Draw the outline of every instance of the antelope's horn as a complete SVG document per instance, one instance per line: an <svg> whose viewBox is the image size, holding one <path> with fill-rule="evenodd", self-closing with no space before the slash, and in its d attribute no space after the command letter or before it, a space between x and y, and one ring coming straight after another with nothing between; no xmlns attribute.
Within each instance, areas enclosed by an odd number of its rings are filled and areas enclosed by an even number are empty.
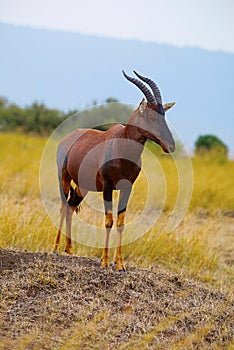
<svg viewBox="0 0 234 350"><path fill-rule="evenodd" d="M147 83L151 88L153 92L155 98L158 104L162 104L162 99L160 91L156 83L152 80L146 77L142 76L138 73L135 70L134 72L138 78Z"/></svg>
<svg viewBox="0 0 234 350"><path fill-rule="evenodd" d="M134 84L142 91L146 98L148 103L151 105L155 105L156 103L156 101L150 90L140 81L137 79L133 78L129 76L122 70L122 72L125 78Z"/></svg>

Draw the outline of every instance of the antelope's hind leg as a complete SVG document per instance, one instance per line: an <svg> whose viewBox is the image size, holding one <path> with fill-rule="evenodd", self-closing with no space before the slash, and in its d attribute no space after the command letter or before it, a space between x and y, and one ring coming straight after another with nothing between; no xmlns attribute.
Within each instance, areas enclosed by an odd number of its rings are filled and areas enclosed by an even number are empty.
<svg viewBox="0 0 234 350"><path fill-rule="evenodd" d="M61 206L60 213L60 221L57 235L56 236L55 242L54 244L52 253L56 255L58 255L60 251L60 241L62 229L63 223L66 215L67 209L67 201L65 204L63 201Z"/></svg>
<svg viewBox="0 0 234 350"><path fill-rule="evenodd" d="M72 247L71 232L72 216L74 211L78 212L79 210L79 206L83 199L87 193L87 192L81 194L81 193L78 187L74 189L71 185L70 187L70 197L68 201L67 209L66 214L66 241L65 252L70 255L72 255Z"/></svg>
<svg viewBox="0 0 234 350"><path fill-rule="evenodd" d="M71 255L72 254L71 233L71 227L72 217L73 211L77 209L87 192L81 193L78 187L74 189L71 185L71 178L65 167L60 171L59 169L58 177L59 181L60 195L62 203L60 211L60 221L57 235L55 241L53 249L54 254L58 255L60 251L60 241L63 223L66 217L66 243L65 252ZM69 192L70 192L70 196L68 201Z"/></svg>
<svg viewBox="0 0 234 350"><path fill-rule="evenodd" d="M58 174L59 185L61 201L62 201L60 212L60 221L57 235L55 241L52 253L58 255L60 251L60 241L63 223L65 218L67 214L67 199L69 194L71 178L69 176L65 168L63 168Z"/></svg>

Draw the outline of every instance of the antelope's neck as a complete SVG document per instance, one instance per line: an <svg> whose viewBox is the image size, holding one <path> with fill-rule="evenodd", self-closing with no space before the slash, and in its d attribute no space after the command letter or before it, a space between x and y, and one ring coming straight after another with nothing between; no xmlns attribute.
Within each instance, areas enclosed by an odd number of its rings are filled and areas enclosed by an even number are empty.
<svg viewBox="0 0 234 350"><path fill-rule="evenodd" d="M136 162L137 163L140 158L143 151L146 140L146 139L142 134L139 127L132 125L128 123L124 128L123 132L123 136L126 140L127 147L126 148L127 155L131 158L131 160Z"/></svg>
<svg viewBox="0 0 234 350"><path fill-rule="evenodd" d="M139 118L138 113L139 115L138 107L133 113L128 121L128 122L125 127L125 137L130 140L133 140L138 143L144 147L145 143L147 138L143 135L142 131L139 125Z"/></svg>
<svg viewBox="0 0 234 350"><path fill-rule="evenodd" d="M144 147L146 141L146 137L142 135L140 128L138 126L132 125L128 123L125 127L125 137L130 140L132 140L140 144Z"/></svg>

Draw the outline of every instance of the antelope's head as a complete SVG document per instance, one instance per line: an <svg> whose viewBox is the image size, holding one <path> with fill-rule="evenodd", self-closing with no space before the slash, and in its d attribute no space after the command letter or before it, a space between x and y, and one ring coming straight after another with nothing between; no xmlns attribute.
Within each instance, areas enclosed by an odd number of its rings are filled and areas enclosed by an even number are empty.
<svg viewBox="0 0 234 350"><path fill-rule="evenodd" d="M175 143L172 135L166 122L165 116L165 112L171 108L175 103L175 102L164 104L162 104L162 100L160 91L158 87L155 82L148 78L142 76L134 71L136 75L140 80L133 78L129 76L123 71L125 78L134 84L142 91L147 100L143 99L134 114L134 118L133 122L135 126L139 127L143 136L159 144L162 148L164 152L169 153L174 152L175 148ZM141 80L148 84L151 88L152 92L148 89L148 87L140 81Z"/></svg>

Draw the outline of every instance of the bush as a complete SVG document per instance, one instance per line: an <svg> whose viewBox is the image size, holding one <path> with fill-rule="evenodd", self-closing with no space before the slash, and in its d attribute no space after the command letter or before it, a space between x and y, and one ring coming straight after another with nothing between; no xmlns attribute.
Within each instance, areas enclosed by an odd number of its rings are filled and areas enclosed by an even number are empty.
<svg viewBox="0 0 234 350"><path fill-rule="evenodd" d="M0 131L21 131L27 133L31 132L41 134L48 134L56 128L66 117L64 113L60 111L55 109L51 109L47 108L44 104L35 102L30 106L24 108L20 107L15 104L10 103L4 98L0 98Z"/></svg>
<svg viewBox="0 0 234 350"><path fill-rule="evenodd" d="M207 156L210 158L220 160L225 160L227 159L228 149L226 145L216 136L214 135L201 135L203 136L199 136L195 143L195 154L198 156Z"/></svg>
<svg viewBox="0 0 234 350"><path fill-rule="evenodd" d="M56 127L68 117L78 112L77 110L70 111L66 113L56 109L49 108L42 103L35 102L30 105L25 107L21 107L9 102L6 98L0 96L0 131L31 133L34 133L44 135L50 134ZM97 119L97 126L100 126L101 130L106 130L116 122L127 122L132 112L132 107L119 103L115 103L119 101L111 96L105 100L107 104L98 106L96 101L92 102L94 107L81 112L80 116L82 116L80 126L76 123L75 127L90 127ZM102 127L99 123L106 124Z"/></svg>

